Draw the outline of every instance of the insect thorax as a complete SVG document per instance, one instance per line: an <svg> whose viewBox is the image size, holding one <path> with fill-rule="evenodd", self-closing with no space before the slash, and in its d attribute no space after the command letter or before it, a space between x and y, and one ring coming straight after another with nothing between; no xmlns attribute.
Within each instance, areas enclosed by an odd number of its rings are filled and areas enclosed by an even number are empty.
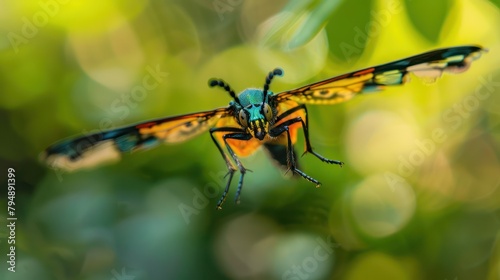
<svg viewBox="0 0 500 280"><path fill-rule="evenodd" d="M239 99L244 108L245 107L251 104L255 104L262 103L263 99L263 90L254 88L250 88L242 91L238 96ZM268 91L267 97L265 101L266 102L268 102L269 98L273 93L270 91Z"/></svg>

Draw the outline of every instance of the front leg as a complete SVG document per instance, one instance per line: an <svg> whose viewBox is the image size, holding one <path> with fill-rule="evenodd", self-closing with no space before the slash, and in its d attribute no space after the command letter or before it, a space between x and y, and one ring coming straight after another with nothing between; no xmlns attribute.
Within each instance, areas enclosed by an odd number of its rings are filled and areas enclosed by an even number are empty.
<svg viewBox="0 0 500 280"><path fill-rule="evenodd" d="M225 201L227 196L234 173L236 169L226 153L223 149L218 141L217 141L212 133L231 132L223 136L224 141L226 146L230 152L231 157L234 159L235 157L234 153L227 143L225 139L226 135L241 134L246 133L241 129L233 127L219 127L210 129L210 134L213 141L218 149L226 164L228 171L227 176L229 175L224 191L222 195L217 204L217 209L222 209L222 205ZM247 171L243 167L239 160L234 160L237 164L240 171L242 170ZM239 186L242 184L242 177L240 177L240 182ZM241 191L241 187L239 187L240 191Z"/></svg>
<svg viewBox="0 0 500 280"><path fill-rule="evenodd" d="M287 136L287 151L288 167L293 173L298 174L307 180L317 185L315 186L318 187L322 184L319 181L311 177L302 171L298 169L293 152L293 145L291 141L291 138L289 130L289 125L295 123L287 121L270 130L269 135L272 137L276 137L280 135L285 132ZM299 118L301 120L296 120L295 122L302 120ZM290 120L291 121L294 119Z"/></svg>
<svg viewBox="0 0 500 280"><path fill-rule="evenodd" d="M307 108L304 104L300 104L300 105L292 108L284 112L278 116L276 122L278 122L286 117L299 110L304 110L305 116L305 123L300 116L286 121L277 126L286 125L288 126L294 123L300 122L303 128L304 135L306 148L302 156L307 153L311 153L312 154L324 162L332 164L339 164L342 168L343 162L336 160L330 160L315 152L312 148L309 137L309 125L308 121Z"/></svg>
<svg viewBox="0 0 500 280"><path fill-rule="evenodd" d="M246 171L251 171L244 167L239 159L236 155L227 141L227 139L234 139L239 140L246 141L250 140L253 136L250 134L245 132L241 132L239 133L235 133L225 134L223 137L224 142L229 153L237 165L238 168L240 172L240 177L235 197L235 204L239 204L240 200L239 199L242 188L244 175L245 175ZM224 202L219 201L220 205Z"/></svg>

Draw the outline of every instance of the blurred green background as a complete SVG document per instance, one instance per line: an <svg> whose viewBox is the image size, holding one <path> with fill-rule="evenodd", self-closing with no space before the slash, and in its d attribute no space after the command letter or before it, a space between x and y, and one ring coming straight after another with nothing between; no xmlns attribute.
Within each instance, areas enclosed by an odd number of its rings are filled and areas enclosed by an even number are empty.
<svg viewBox="0 0 500 280"><path fill-rule="evenodd" d="M7 198L2 194L0 206L1 279L348 279L500 279L500 20L499 1L475 0L412 1L408 0L336 1L150 0L94 1L70 0L2 1L0 12L0 129L1 182L7 182L7 168L16 169L16 273L7 270ZM251 171L245 178L240 205L233 204L237 176L222 211L214 210L225 183L226 167L207 133L184 143L124 156L119 163L71 173L51 170L38 161L39 152L59 139L150 119L226 106L231 98L220 89L208 89L207 80L212 77L224 78L236 91L261 86L268 71L279 66L285 70L285 76L274 81L271 87L275 93L339 74L421 53L431 49L476 43L490 50L466 72L459 75L446 75L433 84L415 79L409 84L333 106L309 106L311 138L314 149L329 158L345 161L343 168L322 163L309 154L301 159L302 170L323 183L318 189L305 180L286 177L261 150L242 161ZM156 68L158 85L139 96L132 92ZM433 136L437 131L444 135L437 142ZM303 139L299 137L297 151L303 148Z"/></svg>

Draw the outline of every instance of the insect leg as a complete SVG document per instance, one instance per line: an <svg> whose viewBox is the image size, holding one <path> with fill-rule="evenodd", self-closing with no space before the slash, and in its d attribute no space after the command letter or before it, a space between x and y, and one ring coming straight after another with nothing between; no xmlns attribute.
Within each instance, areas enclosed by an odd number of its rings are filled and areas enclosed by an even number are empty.
<svg viewBox="0 0 500 280"><path fill-rule="evenodd" d="M304 133L306 148L302 156L308 152L312 154L324 162L332 164L339 164L342 168L343 162L336 160L331 160L324 157L314 151L310 143L309 134L309 126L308 122L307 109L304 103L299 105L284 112L278 116L276 122L281 120L295 112L299 110L304 110L305 114L305 123L301 117L295 118L295 119L299 119L302 124L303 129ZM283 125L291 120L283 122L283 123L279 125ZM294 123L299 121L293 121L288 125Z"/></svg>
<svg viewBox="0 0 500 280"><path fill-rule="evenodd" d="M281 135L285 131L287 135L287 155L289 167L290 170L295 173L298 174L307 180L313 183L318 187L322 184L315 179L311 177L296 167L296 163L294 159L293 149L293 145L291 141L291 138L289 130L289 125L298 122L303 122L301 117L289 120L272 129L269 133L270 137L275 137Z"/></svg>
<svg viewBox="0 0 500 280"><path fill-rule="evenodd" d="M242 188L244 175L248 169L245 168L240 161L230 146L227 141L227 139L233 139L246 141L251 139L253 136L250 134L245 132L242 132L238 133L233 133L225 134L223 137L226 147L231 156L237 165L240 172L240 177L235 197L235 203L239 204L240 200L239 199Z"/></svg>
<svg viewBox="0 0 500 280"><path fill-rule="evenodd" d="M239 128L231 127L218 127L210 129L210 134L213 141L216 145L219 151L226 163L228 170L226 176L230 175L223 193L217 204L217 209L221 209L222 204L225 202L230 186L234 173L236 169L224 150L222 148L219 142L214 137L213 133L218 132L231 132L223 136L223 139L226 146L231 157L236 163L241 173L238 187L237 196L238 199L240 193L243 180L243 176L246 170L243 166L230 147L226 141L226 138L230 138L243 140L247 140L251 138L250 133L248 139L244 138L238 138L234 136L241 135L246 135L246 133Z"/></svg>
<svg viewBox="0 0 500 280"><path fill-rule="evenodd" d="M228 172L225 176L226 178L229 174L229 177L223 193L217 204L217 209L222 209L222 207L221 207L225 200L235 171L236 171L236 169L233 164L230 160L227 155L222 148L220 144L215 138L213 134L215 132L232 132L241 131L240 129L231 127L217 127L219 128L214 128L210 129L210 135L213 141L218 149L226 164L228 171Z"/></svg>

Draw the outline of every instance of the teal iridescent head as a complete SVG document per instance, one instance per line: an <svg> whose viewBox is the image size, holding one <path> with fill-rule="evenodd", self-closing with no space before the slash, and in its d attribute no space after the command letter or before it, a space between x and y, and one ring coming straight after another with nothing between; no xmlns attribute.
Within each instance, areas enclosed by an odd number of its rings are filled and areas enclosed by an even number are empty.
<svg viewBox="0 0 500 280"><path fill-rule="evenodd" d="M236 120L244 130L248 130L252 135L260 140L264 139L269 130L269 125L274 123L276 116L276 111L269 104L269 98L273 93L269 90L269 86L274 76L283 76L283 70L279 68L276 68L267 75L263 89L246 89L237 95L234 92L227 83L220 79L213 79L209 80L209 84L211 87L218 86L224 88L234 100L230 102L230 106L234 108L235 116Z"/></svg>

